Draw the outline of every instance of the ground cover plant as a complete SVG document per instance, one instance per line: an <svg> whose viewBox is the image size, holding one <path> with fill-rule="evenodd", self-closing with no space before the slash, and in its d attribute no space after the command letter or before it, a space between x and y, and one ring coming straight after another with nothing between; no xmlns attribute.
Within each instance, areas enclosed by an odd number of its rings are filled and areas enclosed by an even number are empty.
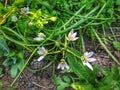
<svg viewBox="0 0 120 90"><path fill-rule="evenodd" d="M119 54L120 46L120 30L118 25L118 30L116 34L112 24L116 22L120 18L119 14L120 8L120 0L0 0L0 61L0 79L1 77L0 83L1 89L4 90L4 80L1 80L4 76L5 69L7 69L9 75L12 79L9 86L5 88L7 89L14 90L18 89L19 90L17 86L17 82L21 75L25 76L24 72L26 69L32 73L38 73L40 74L51 67L52 72L51 76L55 86L54 90L68 90L72 89L73 90L120 90L120 52ZM99 53L98 49L96 49L100 47L107 55L113 61L109 61L106 63L112 62L109 68L99 65L98 60L99 55L95 53ZM32 84L36 85L39 88L34 90L53 90L53 89L48 88L40 86L38 81L34 81ZM31 68L30 64L33 63L42 64L43 61L45 63L39 67L35 68ZM101 77L99 77L99 72L103 73ZM118 54L113 54L114 49ZM86 44L90 42L93 45ZM92 45L92 49L88 47ZM109 48L108 44L112 45ZM24 90L29 90L29 89L24 88Z"/></svg>

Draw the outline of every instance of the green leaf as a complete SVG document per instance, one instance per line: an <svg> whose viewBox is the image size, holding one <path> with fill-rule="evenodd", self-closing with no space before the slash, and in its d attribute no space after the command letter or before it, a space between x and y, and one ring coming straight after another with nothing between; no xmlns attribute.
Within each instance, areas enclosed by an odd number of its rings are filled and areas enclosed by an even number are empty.
<svg viewBox="0 0 120 90"><path fill-rule="evenodd" d="M116 41L115 42L114 40L113 45L116 50L120 50L120 42Z"/></svg>
<svg viewBox="0 0 120 90"><path fill-rule="evenodd" d="M11 50L8 55L7 57L11 57L15 55L16 53L15 52Z"/></svg>
<svg viewBox="0 0 120 90"><path fill-rule="evenodd" d="M16 65L12 65L10 72L10 73L13 78L17 75L18 69Z"/></svg>
<svg viewBox="0 0 120 90"><path fill-rule="evenodd" d="M7 58L3 63L4 66L8 66L13 64L13 60L12 62L11 58Z"/></svg>
<svg viewBox="0 0 120 90"><path fill-rule="evenodd" d="M19 7L23 5L24 1L25 0L15 0L13 4L11 5L15 7Z"/></svg>
<svg viewBox="0 0 120 90"><path fill-rule="evenodd" d="M21 69L24 65L24 56L23 52L19 52L17 55L17 63L16 64L19 70L21 70Z"/></svg>
<svg viewBox="0 0 120 90"><path fill-rule="evenodd" d="M73 83L72 86L75 90L97 90L92 86L94 85L89 84L77 83Z"/></svg>
<svg viewBox="0 0 120 90"><path fill-rule="evenodd" d="M0 51L1 49L4 53L4 56L7 56L9 52L9 49L5 40L3 39L5 38L0 37Z"/></svg>
<svg viewBox="0 0 120 90"><path fill-rule="evenodd" d="M68 76L64 76L63 78L65 82L70 83L70 78Z"/></svg>
<svg viewBox="0 0 120 90"><path fill-rule="evenodd" d="M16 64L18 69L21 70L21 69L24 65L24 60L22 58L19 63Z"/></svg>
<svg viewBox="0 0 120 90"><path fill-rule="evenodd" d="M70 86L70 84L63 81L62 80L61 78L55 75L53 75L53 79L55 84L56 84L57 88L57 90L65 90L63 89L67 87Z"/></svg>
<svg viewBox="0 0 120 90"><path fill-rule="evenodd" d="M106 69L108 68L101 67L101 69L104 75L107 76L111 73L110 70Z"/></svg>
<svg viewBox="0 0 120 90"><path fill-rule="evenodd" d="M2 13L1 13L3 8L5 7L3 5L0 1L0 15L2 15Z"/></svg>
<svg viewBox="0 0 120 90"><path fill-rule="evenodd" d="M116 5L120 5L120 0L116 0Z"/></svg>
<svg viewBox="0 0 120 90"><path fill-rule="evenodd" d="M0 76L2 74L3 68L0 68Z"/></svg>
<svg viewBox="0 0 120 90"><path fill-rule="evenodd" d="M120 90L119 86L118 88L117 86L116 88L113 89L115 90Z"/></svg>
<svg viewBox="0 0 120 90"><path fill-rule="evenodd" d="M80 60L80 58L76 58L74 54L73 53L71 54L72 53L67 53L67 55L68 59L67 57L68 61L70 67L77 76L82 79L86 81L88 81L92 83L96 82L95 81L95 77L96 78L94 74L94 71L91 71L88 67L84 66ZM72 52L74 52L73 50Z"/></svg>

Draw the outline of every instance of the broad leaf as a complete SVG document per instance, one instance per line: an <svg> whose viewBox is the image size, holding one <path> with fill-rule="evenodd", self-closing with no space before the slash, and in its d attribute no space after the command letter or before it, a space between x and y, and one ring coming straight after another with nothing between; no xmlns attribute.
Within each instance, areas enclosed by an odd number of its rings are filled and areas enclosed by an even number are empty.
<svg viewBox="0 0 120 90"><path fill-rule="evenodd" d="M92 71L82 64L81 60L79 59L81 58L77 58L78 54L77 54L76 50L72 50L72 51L67 53L67 56L68 62L70 66L70 67L76 75L80 78L90 82L93 83L95 82L95 78L96 78L94 74L94 71ZM79 54L79 56L80 56L80 55Z"/></svg>
<svg viewBox="0 0 120 90"><path fill-rule="evenodd" d="M113 42L114 47L116 50L120 50L120 42L116 41Z"/></svg>
<svg viewBox="0 0 120 90"><path fill-rule="evenodd" d="M17 7L22 6L24 2L24 0L15 0L13 4L12 5L12 6Z"/></svg>
<svg viewBox="0 0 120 90"><path fill-rule="evenodd" d="M62 80L61 78L55 75L53 75L54 83L56 84L57 88L57 90L65 90L63 89L67 87L70 86L70 84L63 81Z"/></svg>
<svg viewBox="0 0 120 90"><path fill-rule="evenodd" d="M4 56L7 56L9 52L9 49L5 40L3 39L5 38L0 37L0 51L1 49L4 53Z"/></svg>
<svg viewBox="0 0 120 90"><path fill-rule="evenodd" d="M14 78L17 74L18 70L17 66L16 65L12 65L10 72L12 77Z"/></svg>

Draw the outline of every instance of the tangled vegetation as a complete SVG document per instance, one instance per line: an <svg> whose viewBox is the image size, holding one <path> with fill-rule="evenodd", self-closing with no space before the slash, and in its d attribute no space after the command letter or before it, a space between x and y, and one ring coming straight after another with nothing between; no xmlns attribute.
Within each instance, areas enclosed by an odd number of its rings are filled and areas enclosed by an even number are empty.
<svg viewBox="0 0 120 90"><path fill-rule="evenodd" d="M2 78L2 74L3 68L9 67L10 71L9 71L12 78L15 78L11 84L11 88L27 66L30 70L29 65L30 62L36 62L40 63L43 59L47 64L34 71L43 70L52 65L53 67L53 79L56 86L56 90L65 90L66 87L70 87L76 90L120 90L120 60L118 60L106 46L106 42L110 42L116 50L120 51L120 41L117 40L114 30L112 28L111 24L120 18L120 16L116 13L120 11L120 0L0 0L0 57L2 66L0 68L0 74ZM104 75L103 79L97 80L98 73L98 64L91 64L91 62L96 62L97 58L93 55L97 52L95 46L94 51L87 51L85 42L85 38L89 38L93 44L98 43L102 46L104 50L111 58L117 65L112 65L111 70L107 69L108 68L100 67ZM109 29L113 36L107 36L107 29ZM59 70L59 72L56 73L56 70ZM26 56L27 52L29 54ZM61 74L63 76L58 76Z"/></svg>

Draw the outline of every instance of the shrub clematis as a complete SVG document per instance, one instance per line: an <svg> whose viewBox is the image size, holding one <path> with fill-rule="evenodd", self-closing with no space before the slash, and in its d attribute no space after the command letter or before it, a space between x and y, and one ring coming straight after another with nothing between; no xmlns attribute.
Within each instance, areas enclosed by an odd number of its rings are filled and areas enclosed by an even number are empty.
<svg viewBox="0 0 120 90"><path fill-rule="evenodd" d="M66 67L66 69L69 69L69 65L66 63L64 59L61 59L61 61L58 65L57 69L60 69L60 67L63 71Z"/></svg>
<svg viewBox="0 0 120 90"><path fill-rule="evenodd" d="M30 12L29 11L29 7L23 7L25 8L21 8L20 14L29 14Z"/></svg>
<svg viewBox="0 0 120 90"><path fill-rule="evenodd" d="M48 52L42 45L42 48L41 46L37 52L40 56L41 55L37 60L37 61L41 61L47 54Z"/></svg>
<svg viewBox="0 0 120 90"><path fill-rule="evenodd" d="M89 62L93 62L97 60L94 58L92 58L93 54L93 52L88 52L90 53L86 52L85 52L83 56L81 56L81 59L83 63L83 65L87 66L87 67L93 71L93 67L92 66Z"/></svg>
<svg viewBox="0 0 120 90"><path fill-rule="evenodd" d="M16 16L12 16L11 19L12 22L16 22L18 20Z"/></svg>
<svg viewBox="0 0 120 90"><path fill-rule="evenodd" d="M42 33L38 33L38 36L33 39L36 40L40 40L38 41L44 40L46 36Z"/></svg>
<svg viewBox="0 0 120 90"><path fill-rule="evenodd" d="M73 29L69 32L69 33L67 37L65 38L69 41L74 41L78 39L80 37L76 37L77 33L78 32L74 32Z"/></svg>

